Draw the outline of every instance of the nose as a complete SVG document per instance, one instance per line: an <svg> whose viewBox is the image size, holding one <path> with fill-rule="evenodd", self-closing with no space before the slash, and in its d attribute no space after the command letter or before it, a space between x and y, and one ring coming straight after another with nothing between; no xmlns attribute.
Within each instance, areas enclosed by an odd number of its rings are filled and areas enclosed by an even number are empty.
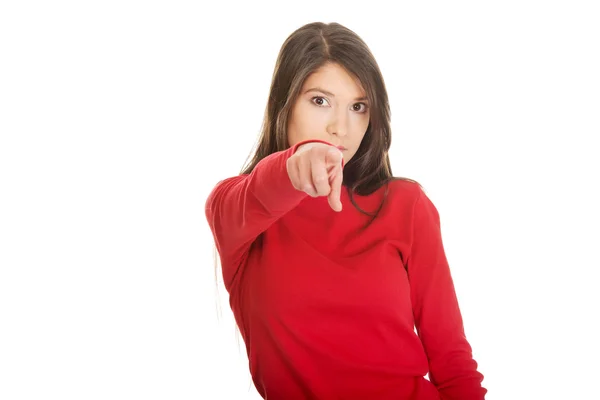
<svg viewBox="0 0 600 400"><path fill-rule="evenodd" d="M346 136L348 133L349 124L348 121L348 115L342 110L331 114L333 116L329 122L327 129L328 133L334 135L342 137Z"/></svg>

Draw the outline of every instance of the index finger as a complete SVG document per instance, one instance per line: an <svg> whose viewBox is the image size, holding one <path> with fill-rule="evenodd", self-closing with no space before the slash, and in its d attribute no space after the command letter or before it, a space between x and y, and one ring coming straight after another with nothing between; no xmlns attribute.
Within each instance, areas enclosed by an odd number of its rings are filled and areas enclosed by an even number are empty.
<svg viewBox="0 0 600 400"><path fill-rule="evenodd" d="M329 204L333 210L338 212L342 211L341 194L341 188L343 180L343 173L341 165L341 159L342 161L341 153L337 149L332 152L331 149L328 153L327 162L329 164L333 163L330 173L330 182L331 190L328 196L328 200Z"/></svg>

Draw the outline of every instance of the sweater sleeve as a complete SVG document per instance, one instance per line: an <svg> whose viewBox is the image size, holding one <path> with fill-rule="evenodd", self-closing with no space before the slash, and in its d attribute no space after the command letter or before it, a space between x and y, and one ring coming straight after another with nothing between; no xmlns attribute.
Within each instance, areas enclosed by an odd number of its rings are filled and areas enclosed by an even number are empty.
<svg viewBox="0 0 600 400"><path fill-rule="evenodd" d="M477 371L477 364L472 355L472 349L465 336L463 322L451 273L443 245L438 210L421 188L413 209L413 234L410 254L407 260L407 269L410 283L412 304L417 332L422 342L429 361L429 378L437 388L443 400L482 400L487 392L482 386L483 375Z"/></svg>
<svg viewBox="0 0 600 400"><path fill-rule="evenodd" d="M319 140L308 140L299 143L286 150L271 154L260 161L250 174L245 174L233 177L220 181L210 193L205 204L205 214L214 238L221 262L225 287L229 291L237 273L247 256L251 245L257 237L281 217L294 208L308 195L304 192L294 189L287 172L286 163L301 145L311 142L319 142L331 145L330 143Z"/></svg>

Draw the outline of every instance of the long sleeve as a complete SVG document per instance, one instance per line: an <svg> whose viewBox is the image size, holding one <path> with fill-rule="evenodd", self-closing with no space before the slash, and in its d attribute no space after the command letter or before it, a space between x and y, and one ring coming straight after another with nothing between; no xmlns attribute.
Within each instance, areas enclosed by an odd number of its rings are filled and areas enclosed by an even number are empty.
<svg viewBox="0 0 600 400"><path fill-rule="evenodd" d="M477 364L472 355L472 349L465 336L463 321L442 240L438 210L424 192L420 190L419 196L415 203L413 213L413 235L410 255L407 259L407 267L411 290L411 299L417 332L424 346L429 362L429 377L440 393L443 400L482 400L487 392L482 386L483 375L477 371Z"/></svg>
<svg viewBox="0 0 600 400"><path fill-rule="evenodd" d="M286 150L271 154L260 161L250 174L236 176L220 181L208 196L205 206L205 214L216 244L221 260L225 287L229 291L233 281L248 252L253 241L271 225L301 202L308 195L294 188L288 176L286 165L288 158L292 156L301 145L311 142L319 142L330 144L319 140L307 140L299 143Z"/></svg>

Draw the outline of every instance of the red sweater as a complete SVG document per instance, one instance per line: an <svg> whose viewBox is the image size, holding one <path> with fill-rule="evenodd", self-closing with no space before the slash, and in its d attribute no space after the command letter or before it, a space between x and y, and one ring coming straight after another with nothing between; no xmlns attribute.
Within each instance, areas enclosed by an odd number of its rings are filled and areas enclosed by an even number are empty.
<svg viewBox="0 0 600 400"><path fill-rule="evenodd" d="M252 379L261 397L273 400L320 399L367 400L482 400L487 390L481 386L483 375L479 373L463 328L463 323L442 241L439 215L435 206L417 184L401 180L391 181L386 202L375 221L365 230L360 230L369 219L351 204L345 188L342 193L343 212L332 211L325 197L313 198L293 187L286 171L286 161L301 143L289 149L270 155L257 164L252 173L220 181L209 196L206 205L206 215L220 256L225 286L230 296L230 304L246 346ZM370 196L353 196L363 210L376 210L385 192L383 187ZM423 378L428 372L431 382Z"/></svg>

